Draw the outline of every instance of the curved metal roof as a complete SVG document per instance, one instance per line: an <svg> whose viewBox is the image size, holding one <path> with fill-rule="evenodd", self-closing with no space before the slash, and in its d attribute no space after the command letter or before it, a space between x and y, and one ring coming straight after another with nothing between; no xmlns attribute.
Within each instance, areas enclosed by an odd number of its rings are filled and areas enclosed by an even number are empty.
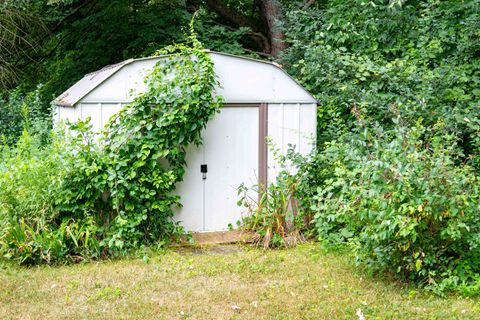
<svg viewBox="0 0 480 320"><path fill-rule="evenodd" d="M134 59L129 59L116 64L106 66L99 70L87 74L54 100L51 102L57 106L72 107L105 81L120 70L125 66L134 62L139 61L163 58L165 55L163 56L156 56ZM280 65L276 64L277 63L262 60L225 53L217 52L206 50L211 53L262 63L270 65L280 70L306 92L312 99L313 102L317 100L294 79L283 70Z"/></svg>

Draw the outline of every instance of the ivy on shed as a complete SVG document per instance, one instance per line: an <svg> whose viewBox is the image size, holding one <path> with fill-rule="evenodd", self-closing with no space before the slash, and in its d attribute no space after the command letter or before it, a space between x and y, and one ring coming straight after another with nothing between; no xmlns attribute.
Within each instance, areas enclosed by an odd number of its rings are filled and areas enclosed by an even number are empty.
<svg viewBox="0 0 480 320"><path fill-rule="evenodd" d="M85 173L74 172L68 189L77 189L79 193L73 192L76 201L62 201L72 203L76 208L64 208L68 211L92 211L98 213L99 223L104 226L103 244L106 249L114 251L125 247L136 247L141 243L147 243L167 238L180 230L177 224L173 222L173 207L181 206L179 196L174 195L175 185L183 179L186 163L186 149L189 144L201 145L201 133L207 123L220 108L223 98L214 96L214 91L218 84L214 71L213 62L196 37L192 21L190 25L190 35L186 43L169 46L156 53L164 56L156 65L152 73L146 78L147 90L113 117L107 125L99 142L104 146L100 157L94 157L95 166L97 171L93 173L94 177L85 177ZM80 190L93 190L88 193ZM80 197L76 197L80 193L84 194ZM79 201L84 203L79 207Z"/></svg>

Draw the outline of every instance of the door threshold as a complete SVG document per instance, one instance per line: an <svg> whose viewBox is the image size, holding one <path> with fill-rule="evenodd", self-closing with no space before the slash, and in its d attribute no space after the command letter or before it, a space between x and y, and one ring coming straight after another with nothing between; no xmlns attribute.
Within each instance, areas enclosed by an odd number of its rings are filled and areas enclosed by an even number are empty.
<svg viewBox="0 0 480 320"><path fill-rule="evenodd" d="M219 244L242 243L249 243L253 241L254 237L254 233L249 231L239 230L232 230L230 231L206 231L192 232L192 237L193 243L188 242L184 241L179 244L180 246L197 245L212 245Z"/></svg>

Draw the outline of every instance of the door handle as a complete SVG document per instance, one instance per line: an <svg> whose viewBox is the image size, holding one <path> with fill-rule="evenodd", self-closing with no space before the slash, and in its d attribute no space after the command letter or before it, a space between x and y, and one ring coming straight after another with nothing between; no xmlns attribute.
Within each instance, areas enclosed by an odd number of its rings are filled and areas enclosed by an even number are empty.
<svg viewBox="0 0 480 320"><path fill-rule="evenodd" d="M207 164L201 164L200 169L201 174L202 172L202 179L205 180L206 180L206 175L208 171L208 169Z"/></svg>

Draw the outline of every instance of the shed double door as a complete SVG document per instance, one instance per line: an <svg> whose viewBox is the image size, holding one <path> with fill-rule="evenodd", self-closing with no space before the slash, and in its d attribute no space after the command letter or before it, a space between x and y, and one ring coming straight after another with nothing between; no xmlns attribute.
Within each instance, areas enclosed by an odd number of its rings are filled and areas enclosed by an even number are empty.
<svg viewBox="0 0 480 320"><path fill-rule="evenodd" d="M178 210L175 219L181 223L187 231L214 231L227 230L230 224L235 225L241 218L245 208L237 206L238 197L237 190L241 183L248 185L253 185L257 183L259 175L258 169L259 159L259 108L254 106L228 106L222 108L207 125L202 135L204 144L200 147L190 146L187 151L187 166L183 181L177 187L177 192L181 197L182 208Z"/></svg>

